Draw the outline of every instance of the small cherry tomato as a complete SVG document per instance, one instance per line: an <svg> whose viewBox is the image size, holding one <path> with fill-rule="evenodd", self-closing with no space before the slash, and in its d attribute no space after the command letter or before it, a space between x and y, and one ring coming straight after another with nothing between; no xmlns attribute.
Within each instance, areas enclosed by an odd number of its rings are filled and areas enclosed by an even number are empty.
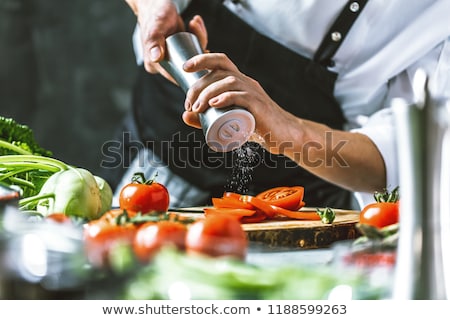
<svg viewBox="0 0 450 320"><path fill-rule="evenodd" d="M166 187L159 183L154 181L154 179L146 181L142 174L138 173L134 177L132 182L124 186L121 190L119 197L119 205L121 209L126 210L131 214L139 213L144 214L152 212L166 212L169 207L169 193Z"/></svg>
<svg viewBox="0 0 450 320"><path fill-rule="evenodd" d="M247 239L246 234L239 221L239 217L235 217L227 214L213 214L205 217L204 219L198 220L189 227L186 237L186 252L192 254L202 254L215 257L224 256L229 256L241 259L245 258L247 250Z"/></svg>
<svg viewBox="0 0 450 320"><path fill-rule="evenodd" d="M162 247L170 245L175 247L180 250L184 250L185 246L185 239L187 231L186 225L175 221L161 221L157 222L148 222L141 225L137 231L133 241L133 249L136 256L143 264L149 262Z"/></svg>
<svg viewBox="0 0 450 320"><path fill-rule="evenodd" d="M364 207L360 214L360 223L370 225L374 227L381 228L389 225L394 224L399 222L399 202L376 202L368 205Z"/></svg>
<svg viewBox="0 0 450 320"><path fill-rule="evenodd" d="M275 187L264 191L255 196L257 198L263 200L269 204L278 207L289 210L297 210L304 206L303 198L304 194L304 188L301 186L292 186L290 187Z"/></svg>

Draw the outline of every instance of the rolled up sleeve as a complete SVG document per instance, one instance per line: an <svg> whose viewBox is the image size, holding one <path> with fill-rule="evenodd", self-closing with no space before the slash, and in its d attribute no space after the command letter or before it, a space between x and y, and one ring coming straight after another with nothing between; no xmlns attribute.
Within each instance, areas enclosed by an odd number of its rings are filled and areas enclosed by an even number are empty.
<svg viewBox="0 0 450 320"><path fill-rule="evenodd" d="M368 136L373 142L378 149L384 161L386 170L386 188L390 190L398 186L398 169L397 171L398 164L397 159L396 136L393 114L391 109L387 108L379 111L373 115L364 127L352 130L353 132L357 132ZM361 208L374 201L374 197L372 193L356 192L355 196L358 203Z"/></svg>

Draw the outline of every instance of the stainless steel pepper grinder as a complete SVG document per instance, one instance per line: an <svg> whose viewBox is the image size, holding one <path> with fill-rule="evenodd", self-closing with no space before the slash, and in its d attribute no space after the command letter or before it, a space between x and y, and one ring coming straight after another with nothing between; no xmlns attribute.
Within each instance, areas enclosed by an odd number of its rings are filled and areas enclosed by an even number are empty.
<svg viewBox="0 0 450 320"><path fill-rule="evenodd" d="M450 294L450 171L449 167L450 159L450 100L433 96L430 92L427 76L422 69L415 74L414 85L416 101L409 103L399 98L393 100L392 105L396 122L398 142L400 193L400 233L397 254L396 270L392 295L394 299L430 299L437 300L448 299Z"/></svg>
<svg viewBox="0 0 450 320"><path fill-rule="evenodd" d="M231 106L224 108L209 108L203 113L199 114L200 120L205 137L206 142L211 149L217 152L228 152L240 147L248 140L255 130L255 120L252 114L245 109L237 106ZM194 56L203 52L196 36L189 32L179 32L166 38L166 57L160 64L174 79L183 90L185 94L194 83L208 72L206 70L190 73L183 70L183 63Z"/></svg>

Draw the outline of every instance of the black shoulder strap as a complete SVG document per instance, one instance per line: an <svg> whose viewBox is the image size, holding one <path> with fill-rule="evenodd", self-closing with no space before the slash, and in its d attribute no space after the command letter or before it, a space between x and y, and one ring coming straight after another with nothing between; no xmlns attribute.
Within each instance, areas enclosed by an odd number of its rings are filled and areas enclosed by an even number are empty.
<svg viewBox="0 0 450 320"><path fill-rule="evenodd" d="M314 56L314 61L326 66L332 66L333 64L332 58L340 46L355 21L368 1L369 0L350 0L344 7L337 19L328 31Z"/></svg>

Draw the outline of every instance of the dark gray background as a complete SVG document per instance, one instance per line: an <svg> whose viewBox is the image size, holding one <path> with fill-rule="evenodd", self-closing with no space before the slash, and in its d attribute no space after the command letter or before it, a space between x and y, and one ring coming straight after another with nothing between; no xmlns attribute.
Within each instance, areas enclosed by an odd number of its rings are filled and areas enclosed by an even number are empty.
<svg viewBox="0 0 450 320"><path fill-rule="evenodd" d="M115 131L130 106L131 92L136 70L131 38L135 23L135 17L124 0L0 0L0 115L14 118L19 122L29 125L33 130L39 143L53 152L54 157L74 165L87 168L95 173L99 170L101 155L101 146L115 135Z"/></svg>

